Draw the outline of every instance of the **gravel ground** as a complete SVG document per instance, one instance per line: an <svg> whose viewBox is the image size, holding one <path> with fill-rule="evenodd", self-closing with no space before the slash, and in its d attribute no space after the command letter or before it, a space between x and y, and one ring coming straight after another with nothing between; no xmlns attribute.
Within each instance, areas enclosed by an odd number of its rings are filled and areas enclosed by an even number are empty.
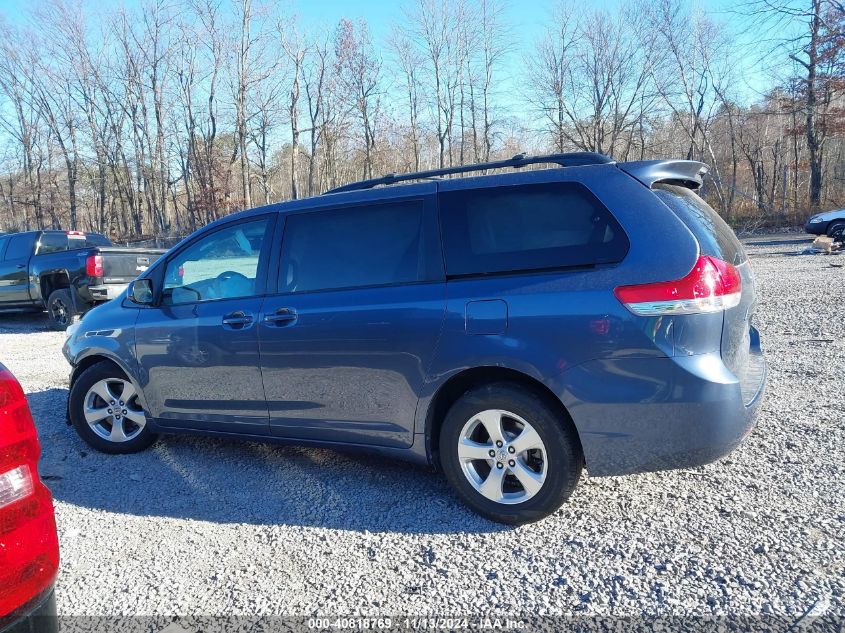
<svg viewBox="0 0 845 633"><path fill-rule="evenodd" d="M58 612L69 615L462 614L744 615L774 614L787 622L807 623L815 614L845 619L845 433L842 410L845 387L845 267L845 256L791 256L806 244L764 236L747 240L762 297L756 318L771 369L768 391L755 432L730 457L701 469L602 479L585 477L569 503L551 519L514 529L487 522L463 507L440 476L420 467L329 451L180 437L166 438L149 451L133 456L105 456L91 451L64 422L68 366L59 351L64 337L25 317L0 317L0 359L18 376L28 394L43 444L42 472L54 492L62 553L58 590Z"/></svg>

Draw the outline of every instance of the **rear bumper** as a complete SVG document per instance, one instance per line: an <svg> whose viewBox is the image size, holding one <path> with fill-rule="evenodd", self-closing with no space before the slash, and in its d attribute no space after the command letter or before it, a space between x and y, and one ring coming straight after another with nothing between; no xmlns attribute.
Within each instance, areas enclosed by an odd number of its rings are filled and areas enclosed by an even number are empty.
<svg viewBox="0 0 845 633"><path fill-rule="evenodd" d="M55 596L52 587L48 592L44 593L35 600L10 616L0 619L0 633L57 633L59 629Z"/></svg>
<svg viewBox="0 0 845 633"><path fill-rule="evenodd" d="M767 370L764 358L758 347L750 352L755 369L739 379L726 367L718 353L669 358L633 358L591 362L573 370L568 386L574 401L566 403L579 433L588 471L593 477L695 467L715 461L731 452L753 429L764 392Z"/></svg>
<svg viewBox="0 0 845 633"><path fill-rule="evenodd" d="M92 301L109 301L119 296L126 288L128 284L106 284L102 285L89 287L89 291L92 299Z"/></svg>

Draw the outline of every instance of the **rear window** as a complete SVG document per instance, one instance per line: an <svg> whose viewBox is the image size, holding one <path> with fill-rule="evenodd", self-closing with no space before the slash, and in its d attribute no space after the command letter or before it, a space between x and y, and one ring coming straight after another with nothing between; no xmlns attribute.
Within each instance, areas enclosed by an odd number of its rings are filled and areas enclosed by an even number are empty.
<svg viewBox="0 0 845 633"><path fill-rule="evenodd" d="M729 225L696 193L685 187L660 183L654 185L654 192L684 223L698 240L702 255L713 256L736 266L747 259L742 245Z"/></svg>
<svg viewBox="0 0 845 633"><path fill-rule="evenodd" d="M611 213L588 189L577 183L550 183L440 193L440 204L447 272L451 276L497 273L585 266L622 261L630 245L621 227Z"/></svg>
<svg viewBox="0 0 845 633"><path fill-rule="evenodd" d="M112 242L108 238L101 234L93 233L86 233L84 239L84 247L112 246ZM83 245L72 241L70 243L70 248L81 248Z"/></svg>

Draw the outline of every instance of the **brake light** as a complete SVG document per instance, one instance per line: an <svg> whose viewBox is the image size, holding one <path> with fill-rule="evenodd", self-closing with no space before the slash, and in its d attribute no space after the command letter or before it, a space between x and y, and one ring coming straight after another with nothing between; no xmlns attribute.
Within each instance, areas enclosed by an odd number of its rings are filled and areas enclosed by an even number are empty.
<svg viewBox="0 0 845 633"><path fill-rule="evenodd" d="M715 257L700 256L692 269L685 277L678 280L639 285L621 286L614 290L615 295L632 313L643 316L710 313L724 310L737 306L741 299L741 275L736 267Z"/></svg>
<svg viewBox="0 0 845 633"><path fill-rule="evenodd" d="M26 399L18 382L7 370L0 365L0 618L13 612L50 588L55 580L59 562L58 543L51 494L38 477L37 466L40 450L35 428Z"/></svg>
<svg viewBox="0 0 845 633"><path fill-rule="evenodd" d="M86 261L86 274L91 277L102 277L104 273L103 264L103 257L100 255L90 255Z"/></svg>

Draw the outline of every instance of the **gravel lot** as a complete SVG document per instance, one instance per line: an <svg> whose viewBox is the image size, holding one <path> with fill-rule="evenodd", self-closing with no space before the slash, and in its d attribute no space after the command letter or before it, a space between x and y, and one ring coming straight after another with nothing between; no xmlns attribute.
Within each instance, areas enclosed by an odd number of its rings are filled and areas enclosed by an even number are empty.
<svg viewBox="0 0 845 633"><path fill-rule="evenodd" d="M845 619L845 422L842 411L845 388L845 267L845 256L791 256L803 247L794 235L782 242L767 236L747 241L762 297L756 318L771 367L769 387L756 430L738 450L720 463L694 470L600 479L585 477L572 499L558 514L538 524L512 529L489 523L463 507L440 476L418 467L329 451L179 437L167 438L147 452L132 456L104 456L91 451L64 422L68 366L59 351L64 337L27 317L0 317L0 359L18 376L28 394L43 444L42 472L54 492L63 558L58 584L58 611L68 615L463 614L745 615L775 614L785 621L807 623L815 614Z"/></svg>

